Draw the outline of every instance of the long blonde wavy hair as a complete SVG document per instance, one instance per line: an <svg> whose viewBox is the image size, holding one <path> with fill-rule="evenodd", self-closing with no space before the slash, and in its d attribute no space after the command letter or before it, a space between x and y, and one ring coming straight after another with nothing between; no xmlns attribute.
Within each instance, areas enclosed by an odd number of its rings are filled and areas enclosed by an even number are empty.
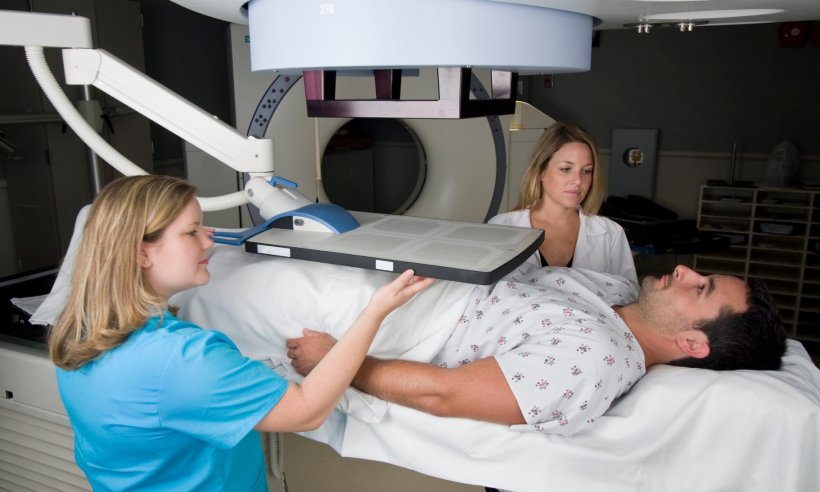
<svg viewBox="0 0 820 492"><path fill-rule="evenodd" d="M599 211L606 194L606 184L604 174L600 168L600 158L598 148L590 134L576 125L560 122L556 122L546 129L536 144L530 159L529 164L522 178L519 200L513 210L533 209L541 199L543 191L541 181L541 177L551 158L563 145L573 142L585 143L591 150L593 161L593 174L592 183L588 192L581 204L582 211L588 215L594 215Z"/></svg>
<svg viewBox="0 0 820 492"><path fill-rule="evenodd" d="M124 342L133 331L142 327L148 318L162 311L164 300L151 291L144 279L138 260L141 243L158 241L165 229L180 213L195 195L195 187L182 179L166 176L149 175L120 178L112 182L103 189L93 203L76 257L71 280L71 291L65 308L50 332L48 342L50 357L57 366L67 370L76 369Z"/></svg>

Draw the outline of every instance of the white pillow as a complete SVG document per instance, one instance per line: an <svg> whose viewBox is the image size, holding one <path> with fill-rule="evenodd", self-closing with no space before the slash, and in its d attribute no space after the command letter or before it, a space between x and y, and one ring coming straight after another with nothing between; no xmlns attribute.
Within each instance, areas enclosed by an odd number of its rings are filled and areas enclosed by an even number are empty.
<svg viewBox="0 0 820 492"><path fill-rule="evenodd" d="M75 257L83 236L84 228L91 206L86 204L79 212L75 221L74 229L69 246L58 273L54 284L49 294L30 317L29 322L33 324L46 325L53 325L57 318L62 312L70 292L72 275Z"/></svg>

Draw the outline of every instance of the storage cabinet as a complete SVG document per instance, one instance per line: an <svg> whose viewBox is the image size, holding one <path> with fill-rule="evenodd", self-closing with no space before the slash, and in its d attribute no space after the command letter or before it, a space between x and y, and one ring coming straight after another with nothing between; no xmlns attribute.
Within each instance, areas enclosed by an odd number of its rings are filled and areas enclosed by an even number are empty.
<svg viewBox="0 0 820 492"><path fill-rule="evenodd" d="M694 255L694 268L702 273L717 273L734 275L744 279L759 278L765 280L777 303L790 337L805 340L820 341L820 192L794 189L754 188L704 185L701 189L698 224L700 230L728 237L731 243L730 249Z"/></svg>

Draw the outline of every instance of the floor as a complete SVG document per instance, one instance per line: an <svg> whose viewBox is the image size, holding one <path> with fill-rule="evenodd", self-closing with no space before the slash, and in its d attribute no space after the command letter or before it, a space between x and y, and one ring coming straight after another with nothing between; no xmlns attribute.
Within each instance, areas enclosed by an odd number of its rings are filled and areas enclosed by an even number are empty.
<svg viewBox="0 0 820 492"><path fill-rule="evenodd" d="M269 492L325 491L344 492L414 492L418 491L433 492L485 492L483 487L458 483L423 475L411 470L384 463L367 460L340 457L333 449L328 446L292 433L281 434L281 459L283 466L283 479L275 479L269 476Z"/></svg>

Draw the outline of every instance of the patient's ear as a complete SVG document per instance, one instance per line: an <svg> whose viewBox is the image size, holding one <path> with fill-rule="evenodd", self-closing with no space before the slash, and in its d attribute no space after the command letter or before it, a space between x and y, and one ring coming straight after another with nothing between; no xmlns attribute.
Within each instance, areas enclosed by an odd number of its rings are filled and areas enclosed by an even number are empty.
<svg viewBox="0 0 820 492"><path fill-rule="evenodd" d="M707 336L702 330L686 330L679 333L676 338L676 342L679 349L689 357L700 359L707 357L710 353L710 344Z"/></svg>

